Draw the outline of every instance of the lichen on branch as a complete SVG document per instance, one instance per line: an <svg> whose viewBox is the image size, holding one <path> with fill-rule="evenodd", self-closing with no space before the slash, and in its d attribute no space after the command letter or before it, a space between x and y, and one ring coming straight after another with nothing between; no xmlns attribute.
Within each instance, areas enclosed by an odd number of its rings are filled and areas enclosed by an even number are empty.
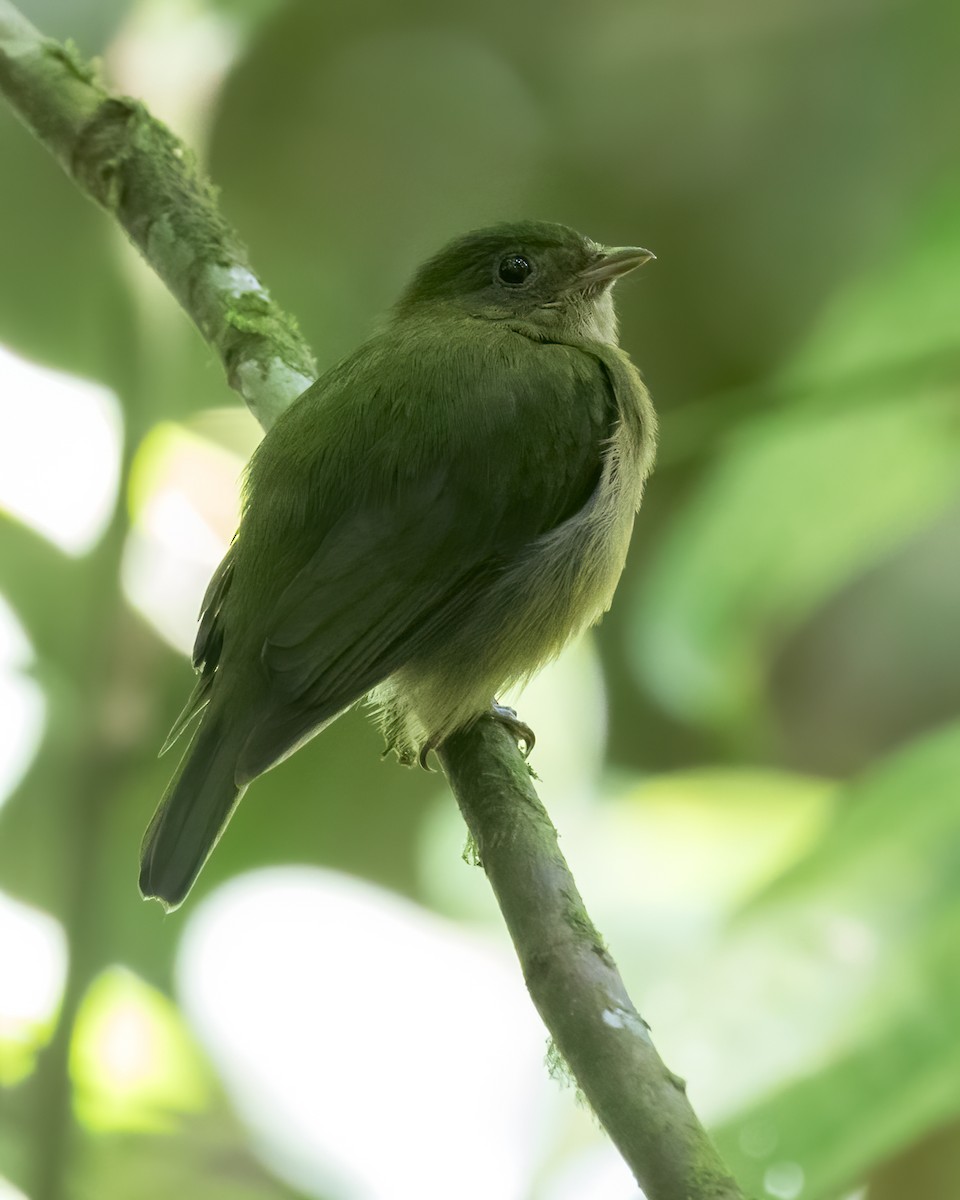
<svg viewBox="0 0 960 1200"><path fill-rule="evenodd" d="M228 379L265 428L316 378L316 363L294 320L276 305L250 265L246 249L219 210L216 191L199 168L192 153L137 100L111 95L73 49L42 37L6 0L0 0L0 88L23 121L52 152L81 189L115 218L221 358Z"/></svg>

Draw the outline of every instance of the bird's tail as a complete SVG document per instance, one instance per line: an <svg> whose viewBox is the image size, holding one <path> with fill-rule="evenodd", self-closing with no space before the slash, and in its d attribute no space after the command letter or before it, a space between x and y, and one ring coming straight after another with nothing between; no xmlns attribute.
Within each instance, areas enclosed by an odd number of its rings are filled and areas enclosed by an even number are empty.
<svg viewBox="0 0 960 1200"><path fill-rule="evenodd" d="M244 790L235 782L238 748L220 715L208 711L179 765L145 834L141 849L140 889L144 898L157 898L168 912L176 909L184 900L226 826Z"/></svg>

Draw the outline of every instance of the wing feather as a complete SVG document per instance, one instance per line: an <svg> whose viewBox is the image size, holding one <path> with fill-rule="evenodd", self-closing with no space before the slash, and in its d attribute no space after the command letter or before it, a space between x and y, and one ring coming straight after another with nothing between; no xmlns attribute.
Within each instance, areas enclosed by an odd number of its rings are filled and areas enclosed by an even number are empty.
<svg viewBox="0 0 960 1200"><path fill-rule="evenodd" d="M536 346L515 334L499 358L469 340L455 395L415 370L385 397L375 355L363 355L355 372L336 372L284 415L251 464L247 507L236 544L210 584L195 655L204 670L230 660L233 637L259 658L260 680L245 720L249 727L236 778L249 780L364 695L411 658L438 642L468 613L478 591L528 544L585 505L599 479L603 446L618 414L607 374L592 356L566 346ZM425 435L412 439L409 424L414 403L431 412L418 415ZM248 600L251 595L269 600L261 611ZM209 695L198 691L194 714ZM408 347L404 362L417 362Z"/></svg>

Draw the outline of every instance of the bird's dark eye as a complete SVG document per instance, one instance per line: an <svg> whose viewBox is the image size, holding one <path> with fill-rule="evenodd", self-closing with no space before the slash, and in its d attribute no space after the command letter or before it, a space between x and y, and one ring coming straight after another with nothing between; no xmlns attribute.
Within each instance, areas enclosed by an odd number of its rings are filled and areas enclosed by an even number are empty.
<svg viewBox="0 0 960 1200"><path fill-rule="evenodd" d="M518 254L512 254L505 257L500 261L497 271L497 275L500 282L509 287L518 287L523 285L532 273L533 268L530 262L524 257Z"/></svg>

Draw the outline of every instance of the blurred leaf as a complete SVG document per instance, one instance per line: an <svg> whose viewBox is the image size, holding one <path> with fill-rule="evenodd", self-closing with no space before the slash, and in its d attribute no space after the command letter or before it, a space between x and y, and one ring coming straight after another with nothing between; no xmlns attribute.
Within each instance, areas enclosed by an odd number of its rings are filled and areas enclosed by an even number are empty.
<svg viewBox="0 0 960 1200"><path fill-rule="evenodd" d="M98 54L128 10L134 6L135 0L70 0L70 4L64 4L62 0L30 0L29 4L23 6L25 14L45 35L61 40L72 39L79 44L84 53L90 55Z"/></svg>
<svg viewBox="0 0 960 1200"><path fill-rule="evenodd" d="M198 1049L194 1046L174 1005L127 970L113 967L100 975L88 989L78 1012L72 1038L70 1070L75 1088L75 1102L80 1119L91 1131L163 1132L175 1125L175 1116L204 1110L209 1102L210 1080Z"/></svg>
<svg viewBox="0 0 960 1200"><path fill-rule="evenodd" d="M648 574L636 614L635 661L645 681L666 707L687 718L714 724L756 715L772 646L824 599L935 517L957 496L960 469L960 432L954 395L943 390L864 408L813 415L805 411L783 412L761 419L737 435L686 508L677 516Z"/></svg>
<svg viewBox="0 0 960 1200"><path fill-rule="evenodd" d="M960 507L958 503L873 568L851 582L820 608L785 642L772 665L770 701L777 718L778 738L786 760L807 770L845 776L863 768L874 758L954 718L960 710L960 640L955 636L960 608Z"/></svg>
<svg viewBox="0 0 960 1200"><path fill-rule="evenodd" d="M960 299L960 208L927 222L900 259L857 283L833 305L821 329L783 374L786 386L799 389L800 399L741 425L730 436L717 461L669 529L645 581L636 614L634 660L644 680L666 707L687 719L718 724L757 715L772 645L835 591L933 519L957 497L960 472L960 420L957 407L960 330L954 318ZM874 385L858 392L857 369L904 359L914 369L890 382L879 369L869 376ZM947 351L957 354L952 382L943 382L941 356ZM915 366L916 355L932 354L936 375ZM839 380L839 396L822 388ZM923 319L906 319L911 310L923 310ZM854 402L844 394L848 381Z"/></svg>
<svg viewBox="0 0 960 1200"><path fill-rule="evenodd" d="M558 824L565 853L592 914L628 979L635 980L637 1000L648 1019L663 1004L672 1007L671 990L690 986L686 968L693 959L703 968L703 957L721 940L732 913L816 846L834 813L836 786L830 781L770 769L712 767L609 781L609 793L598 803L577 813L565 813ZM707 1064L696 1071L696 1086L728 1088L729 1066L724 1062L713 1081Z"/></svg>
<svg viewBox="0 0 960 1200"><path fill-rule="evenodd" d="M140 1200L165 1200L170 1196L202 1196L210 1200L295 1200L302 1194L274 1178L249 1150L249 1134L233 1113L176 1006L129 972L114 966L101 975L88 990L80 1011L71 1053L71 1075L75 1087L74 1100L81 1120L70 1172L69 1195L136 1197ZM36 1099L28 1086L0 1093L0 1171L28 1187L33 1167L31 1142L42 1144L30 1122L36 1119Z"/></svg>
<svg viewBox="0 0 960 1200"><path fill-rule="evenodd" d="M182 1194L234 1200L290 1200L298 1194L270 1176L249 1151L246 1132L231 1112L204 1057L175 1005L128 971L112 967L90 985L79 1012L70 1051L75 1106L85 1133L77 1170L77 1194L132 1196L146 1200Z"/></svg>
<svg viewBox="0 0 960 1200"><path fill-rule="evenodd" d="M543 1028L527 998L506 936L497 946L387 890L332 871L297 868L260 872L229 885L191 912L178 964L178 992L191 1021L260 1146L286 1178L345 1197L483 1200L529 1197L532 1171L547 1139L531 1136L556 1091L542 1066Z"/></svg>
<svg viewBox="0 0 960 1200"><path fill-rule="evenodd" d="M0 590L9 602L27 633L40 663L36 672L45 680L51 671L57 677L67 676L78 670L89 649L92 610L101 587L97 560L71 558L41 535L0 511Z"/></svg>
<svg viewBox="0 0 960 1200"><path fill-rule="evenodd" d="M254 31L267 20L273 17L278 10L282 9L289 0L207 0L209 8L222 12L246 31Z"/></svg>
<svg viewBox="0 0 960 1200"><path fill-rule="evenodd" d="M251 1152L248 1133L224 1108L214 1114L190 1119L177 1135L118 1134L87 1138L72 1174L77 1195L105 1197L134 1197L138 1200L167 1200L171 1197L210 1200L305 1200L305 1194L273 1177ZM313 1191L311 1200L324 1200L321 1194Z"/></svg>
<svg viewBox="0 0 960 1200"><path fill-rule="evenodd" d="M62 927L45 914L18 903L0 891L0 944L3 948L5 968L0 975L0 1089L9 1088L27 1078L35 1068L38 1054L50 1041L56 1024L67 967L67 946Z"/></svg>
<svg viewBox="0 0 960 1200"><path fill-rule="evenodd" d="M866 374L882 389L885 373L905 366L922 374L928 366L937 366L941 358L957 372L960 367L960 327L956 318L960 297L960 178L955 177L940 186L934 199L909 227L906 244L892 251L883 261L839 293L825 308L803 349L784 370L781 382L789 387L812 388L825 384L828 388Z"/></svg>
<svg viewBox="0 0 960 1200"><path fill-rule="evenodd" d="M166 716L190 671L110 594L110 576L94 555L74 564L73 575L81 585L99 579L89 592L68 580L59 597L82 597L76 613L66 605L79 624L68 652L39 660L35 672L44 689L48 712L45 735L35 762L0 812L0 876L10 893L61 919L72 939L79 938L92 959L86 966L92 971L112 960L148 961L153 977L164 974L175 930L145 939L144 912L136 893L136 857L146 809L131 809L128 799L135 780L161 795L170 768L154 756L165 730ZM118 933L133 922L128 957ZM90 921L96 932L76 924Z"/></svg>
<svg viewBox="0 0 960 1200"><path fill-rule="evenodd" d="M748 1191L761 1191L767 1171L795 1164L803 1174L803 1196L827 1198L854 1184L873 1163L884 1159L960 1113L960 960L956 952L960 910L960 725L953 725L882 764L842 796L842 815L821 846L743 914L722 954L748 974L754 1009L766 994L780 992L778 1019L750 1025L751 1071L767 1053L775 1060L767 1078L775 1085L721 1127L718 1137L722 1152ZM700 976L700 987L709 995L719 994L730 981L708 971Z"/></svg>
<svg viewBox="0 0 960 1200"><path fill-rule="evenodd" d="M82 197L51 156L14 117L8 106L0 101L0 155L6 179L17 184L0 188L0 253L6 284L0 288L0 338L22 355L81 375L111 383L121 379L137 344L131 333L131 314L117 250L119 238L108 217Z"/></svg>
<svg viewBox="0 0 960 1200"><path fill-rule="evenodd" d="M869 1193L871 1200L902 1200L903 1196L918 1195L927 1200L954 1200L960 1191L960 1122L955 1121L937 1130L915 1143L905 1152L892 1159L887 1159L870 1178Z"/></svg>

